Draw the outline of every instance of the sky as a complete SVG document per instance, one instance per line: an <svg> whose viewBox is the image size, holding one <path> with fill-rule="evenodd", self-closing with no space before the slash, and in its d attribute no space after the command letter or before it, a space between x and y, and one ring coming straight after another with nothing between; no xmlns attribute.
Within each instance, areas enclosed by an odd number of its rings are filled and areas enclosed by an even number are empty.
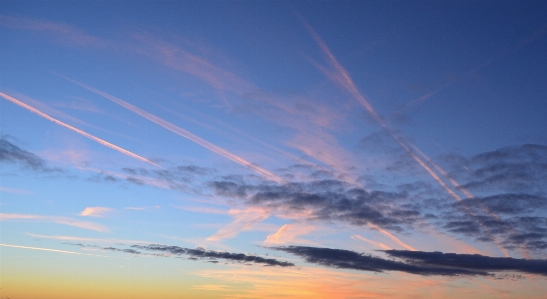
<svg viewBox="0 0 547 299"><path fill-rule="evenodd" d="M547 2L541 1L19 1L0 0L0 298L462 298L542 298L547 291L547 54Z"/></svg>

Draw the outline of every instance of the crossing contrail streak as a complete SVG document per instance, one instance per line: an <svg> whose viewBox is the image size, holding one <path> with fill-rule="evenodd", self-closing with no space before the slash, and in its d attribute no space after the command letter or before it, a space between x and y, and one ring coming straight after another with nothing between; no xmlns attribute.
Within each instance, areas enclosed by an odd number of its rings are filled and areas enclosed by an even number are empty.
<svg viewBox="0 0 547 299"><path fill-rule="evenodd" d="M276 175L234 154L199 137L188 131L177 126L154 115L126 102L109 94L87 85L63 76L62 77L93 92L102 96L127 109L178 135L188 139L196 143L209 150L248 168L257 173L258 173L267 178L278 183L282 183L285 181Z"/></svg>
<svg viewBox="0 0 547 299"><path fill-rule="evenodd" d="M435 181L449 193L452 197L458 201L462 199L450 188L439 177L430 167L411 150L407 144L390 129L384 121L373 108L371 104L364 98L355 85L351 77L347 71L337 60L325 43L313 29L311 26L304 21L306 27L318 45L328 58L329 62L336 71L337 72L329 76L338 82L341 85L367 110L378 124L406 151L420 166L426 170Z"/></svg>
<svg viewBox="0 0 547 299"><path fill-rule="evenodd" d="M406 244L396 237L390 233L381 228L374 224L370 223L369 222L369 226L380 231L380 232L394 241L401 246L407 249L413 251L417 251L414 248Z"/></svg>
<svg viewBox="0 0 547 299"><path fill-rule="evenodd" d="M4 244L0 243L0 246L7 247L17 248L28 249L37 250L54 252L70 254L81 255L91 256L104 257L109 257L107 256L81 253L69 251L59 250L43 248L35 247L22 246L16 245Z"/></svg>
<svg viewBox="0 0 547 299"><path fill-rule="evenodd" d="M409 146L416 147L406 142L391 130L387 124L373 108L372 106L359 91L355 85L351 77L345 68L340 64L322 39L308 23L302 19L302 21L310 34L327 57L330 64L335 69L335 73L330 73L326 75L334 80L349 92L372 116L377 123L423 168L423 169L427 171L432 178L451 196L457 201L462 201L461 197L456 194L437 174L434 170L429 167ZM377 227L380 231L397 242L398 239L382 229ZM507 258L509 256L508 252L496 242L495 243L497 246L504 254ZM485 231L489 231L483 224L479 222ZM468 209L465 209L474 216L476 215ZM453 183L451 179L447 178L455 185L459 185L454 181ZM407 246L406 244L402 243L401 246ZM322 69L325 73L328 70Z"/></svg>
<svg viewBox="0 0 547 299"><path fill-rule="evenodd" d="M10 96L0 92L0 96L11 102L24 108L32 112L57 124L67 128L73 131L97 142L103 145L118 151L124 154L155 166L162 168L161 166L157 164L152 162L145 158L140 156L120 147L99 138L81 130L69 125L46 114L37 109L22 102Z"/></svg>

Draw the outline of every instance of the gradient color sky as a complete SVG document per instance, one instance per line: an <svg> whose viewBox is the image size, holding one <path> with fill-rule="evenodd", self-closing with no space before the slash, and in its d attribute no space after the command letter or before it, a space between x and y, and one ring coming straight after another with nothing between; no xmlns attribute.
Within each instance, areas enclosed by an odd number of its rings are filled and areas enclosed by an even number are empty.
<svg viewBox="0 0 547 299"><path fill-rule="evenodd" d="M446 1L432 2L390 1L295 2L101 1L2 1L0 5L0 298L419 298L542 298L547 292L547 54L547 3L543 1Z"/></svg>

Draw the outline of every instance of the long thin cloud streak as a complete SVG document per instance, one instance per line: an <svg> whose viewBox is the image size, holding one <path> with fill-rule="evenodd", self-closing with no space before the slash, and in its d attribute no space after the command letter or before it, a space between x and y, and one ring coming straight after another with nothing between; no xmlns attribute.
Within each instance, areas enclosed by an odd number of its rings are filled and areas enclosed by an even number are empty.
<svg viewBox="0 0 547 299"><path fill-rule="evenodd" d="M425 170L429 173L431 177L457 201L463 200L442 180L439 177L425 162L416 155L408 145L389 128L385 122L376 112L369 103L358 90L349 74L337 60L324 42L308 23L301 19L304 24L318 45L325 53L328 58L331 65L336 69L337 73L333 74L328 74L328 76L336 81L344 87L349 93L353 95L356 100L370 113L377 122L413 159ZM509 257L507 250L495 242L496 245L505 256ZM387 235L391 235L388 232L378 228Z"/></svg>
<svg viewBox="0 0 547 299"><path fill-rule="evenodd" d="M143 110L124 101L109 94L84 84L63 76L60 76L72 82L106 98L123 107L149 120L174 133L190 140L202 146L207 149L246 167L277 183L284 183L283 179L258 166L207 141L195 135L188 131L177 126L154 115Z"/></svg>
<svg viewBox="0 0 547 299"><path fill-rule="evenodd" d="M369 223L369 226L378 230L383 234L391 239L401 246L407 249L413 251L417 251L414 248L406 244L396 237L390 233L384 230L376 225Z"/></svg>
<svg viewBox="0 0 547 299"><path fill-rule="evenodd" d="M335 68L336 73L329 76L335 80L345 88L372 116L377 123L410 155L421 166L454 198L458 201L462 199L444 183L432 169L409 148L387 125L384 121L377 113L372 106L362 95L358 90L349 74L337 60L324 42L308 23L302 20L304 24L318 45L325 53L330 63Z"/></svg>
<svg viewBox="0 0 547 299"><path fill-rule="evenodd" d="M115 145L99 138L81 130L69 125L46 114L37 109L26 104L12 97L0 92L0 96L11 102L24 108L36 114L57 124L67 128L90 139L95 141L103 145L118 151L121 153L131 157L153 165L162 168L161 166L157 164L152 162L145 158L131 152Z"/></svg>
<svg viewBox="0 0 547 299"><path fill-rule="evenodd" d="M81 253L69 251L59 250L43 248L34 247L22 246L16 245L4 244L0 243L0 246L7 247L19 248L26 249L37 250L54 252L70 254L81 255L91 256L104 257L109 257L107 256Z"/></svg>
<svg viewBox="0 0 547 299"><path fill-rule="evenodd" d="M353 235L350 237L355 240L359 240L379 247L386 250L390 250L392 249L388 246L382 243L367 239L357 234Z"/></svg>

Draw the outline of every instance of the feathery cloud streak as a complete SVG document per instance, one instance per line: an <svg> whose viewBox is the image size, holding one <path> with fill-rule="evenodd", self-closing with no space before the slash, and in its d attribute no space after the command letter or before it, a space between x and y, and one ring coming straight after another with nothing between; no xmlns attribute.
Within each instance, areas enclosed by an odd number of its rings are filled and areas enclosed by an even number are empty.
<svg viewBox="0 0 547 299"><path fill-rule="evenodd" d="M60 250L44 248L34 247L16 245L6 244L1 244L0 242L0 246L7 247L17 248L26 249L37 250L62 253L68 254L81 255L89 256L104 257L109 257L107 256L81 253L69 251Z"/></svg>
<svg viewBox="0 0 547 299"><path fill-rule="evenodd" d="M42 112L37 109L26 104L10 96L0 92L0 96L7 100L28 110L42 117L55 123L71 130L79 134L97 142L103 145L113 149L121 153L131 157L150 164L161 168L161 166L157 164L152 162L145 158L140 156L120 147L108 142L88 133L69 125L50 116Z"/></svg>
<svg viewBox="0 0 547 299"><path fill-rule="evenodd" d="M110 100L115 103L147 119L176 134L192 141L207 149L246 167L267 178L278 183L282 183L285 181L276 175L236 155L197 136L186 130L179 127L156 116L128 103L116 97L92 87L69 78L61 76L67 80L83 87Z"/></svg>
<svg viewBox="0 0 547 299"><path fill-rule="evenodd" d="M425 170L429 173L431 177L449 193L452 197L458 201L462 200L445 182L441 180L437 174L421 159L417 156L407 144L398 135L393 132L382 118L373 108L372 106L359 91L355 85L351 77L347 71L338 61L327 46L326 44L309 24L301 18L302 21L313 38L321 49L326 55L330 64L336 71L335 73L329 72L321 67L323 72L325 72L328 77L333 79L345 89L371 114L373 118L404 150Z"/></svg>
<svg viewBox="0 0 547 299"><path fill-rule="evenodd" d="M26 214L14 214L0 213L0 221L13 220L34 220L50 222L72 226L84 229L92 230L102 232L108 232L108 228L100 224L92 222L82 221L76 220L72 218L68 217L56 216L49 216Z"/></svg>

